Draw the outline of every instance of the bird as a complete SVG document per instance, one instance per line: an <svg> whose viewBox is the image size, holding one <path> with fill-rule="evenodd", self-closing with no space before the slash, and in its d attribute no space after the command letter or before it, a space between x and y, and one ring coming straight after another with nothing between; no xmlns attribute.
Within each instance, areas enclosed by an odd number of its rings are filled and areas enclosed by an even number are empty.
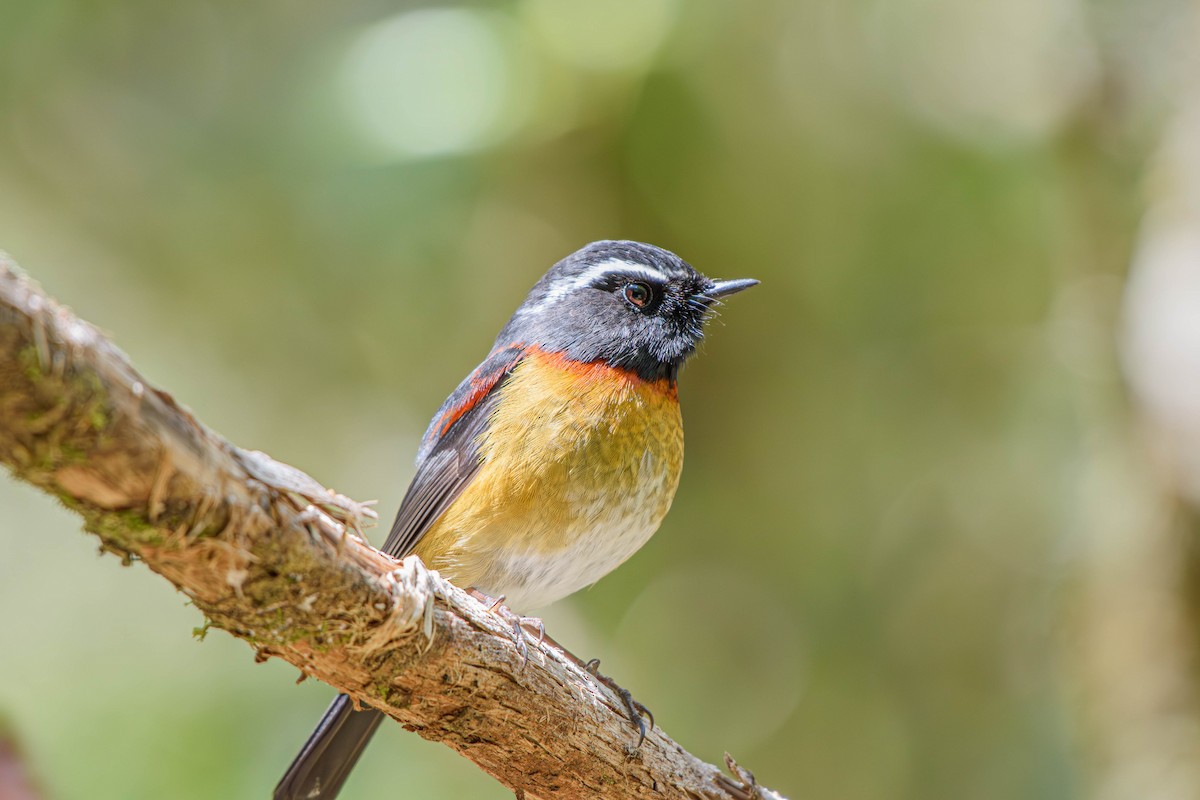
<svg viewBox="0 0 1200 800"><path fill-rule="evenodd" d="M635 553L659 527L674 498L683 463L683 430L676 382L682 364L694 353L717 303L758 283L755 279L712 280L670 251L633 240L606 240L590 243L555 264L535 285L498 335L487 357L459 384L434 415L417 451L416 469L382 550L396 559L414 554L449 581L520 610L540 608L596 582ZM348 695L337 696L275 789L274 800L334 799L384 716L374 708L356 710ZM626 692L621 691L632 716L639 713Z"/></svg>

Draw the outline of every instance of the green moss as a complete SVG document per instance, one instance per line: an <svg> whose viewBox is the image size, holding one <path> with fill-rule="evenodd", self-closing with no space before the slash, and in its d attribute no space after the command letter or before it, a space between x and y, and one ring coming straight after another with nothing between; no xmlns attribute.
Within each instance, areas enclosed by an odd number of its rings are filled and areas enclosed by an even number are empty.
<svg viewBox="0 0 1200 800"><path fill-rule="evenodd" d="M373 683L371 689L372 694L385 702L392 703L391 699L396 690L387 679L380 678Z"/></svg>
<svg viewBox="0 0 1200 800"><path fill-rule="evenodd" d="M191 538L197 540L217 536L223 529L223 525L215 523L207 523L200 526L197 530L190 534Z"/></svg>
<svg viewBox="0 0 1200 800"><path fill-rule="evenodd" d="M102 404L94 404L88 416L88 420L93 430L97 432L103 432L107 427L110 420L107 409Z"/></svg>
<svg viewBox="0 0 1200 800"><path fill-rule="evenodd" d="M77 374L72 382L72 392L75 396L75 401L82 405L81 416L89 425L92 431L98 433L106 430L111 420L107 395L99 378L94 372L85 371Z"/></svg>
<svg viewBox="0 0 1200 800"><path fill-rule="evenodd" d="M135 511L99 512L84 508L75 508L84 516L86 529L101 538L105 549L121 555L126 562L136 555L136 551L145 546L161 546L166 541L162 529L146 520L142 513Z"/></svg>
<svg viewBox="0 0 1200 800"><path fill-rule="evenodd" d="M65 508L82 514L83 509L79 501L73 496L59 489L55 495Z"/></svg>
<svg viewBox="0 0 1200 800"><path fill-rule="evenodd" d="M20 391L20 401L9 410L24 422L29 438L18 468L23 476L40 484L39 478L64 466L86 463L87 456L106 443L113 419L109 396L99 376L91 370L68 372L65 376L47 372L35 345L28 345L18 351L16 369L31 386Z"/></svg>
<svg viewBox="0 0 1200 800"><path fill-rule="evenodd" d="M81 464L87 462L87 453L83 450L71 444L65 443L58 448L59 459L55 459L58 466L77 464Z"/></svg>
<svg viewBox="0 0 1200 800"><path fill-rule="evenodd" d="M27 379L33 382L39 381L43 376L42 366L40 362L40 358L36 345L30 344L18 352L18 361Z"/></svg>

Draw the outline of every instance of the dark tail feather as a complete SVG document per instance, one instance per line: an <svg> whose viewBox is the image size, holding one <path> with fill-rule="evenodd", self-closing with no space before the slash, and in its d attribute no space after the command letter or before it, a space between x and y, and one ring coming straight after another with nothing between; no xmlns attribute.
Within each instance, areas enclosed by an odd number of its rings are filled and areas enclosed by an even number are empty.
<svg viewBox="0 0 1200 800"><path fill-rule="evenodd" d="M348 695L340 694L332 703L274 791L273 800L307 800L311 798L330 800L335 797L384 716L382 712L372 709L355 711Z"/></svg>

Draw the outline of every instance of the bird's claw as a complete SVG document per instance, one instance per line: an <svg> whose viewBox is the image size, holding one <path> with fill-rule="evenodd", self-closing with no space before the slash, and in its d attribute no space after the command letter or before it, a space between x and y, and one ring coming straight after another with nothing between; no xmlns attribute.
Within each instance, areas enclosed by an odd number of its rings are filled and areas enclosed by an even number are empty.
<svg viewBox="0 0 1200 800"><path fill-rule="evenodd" d="M520 618L513 615L509 620L515 645L521 658L521 668L523 669L528 660L528 648L526 642L526 635L520 623Z"/></svg>
<svg viewBox="0 0 1200 800"><path fill-rule="evenodd" d="M630 719L639 731L639 739L636 747L640 748L644 741L649 730L653 730L655 724L653 715L647 707L634 699L628 690L620 686L612 679L599 672L600 659L593 659L587 661L583 668L598 681L610 689L621 698ZM649 718L649 729L646 725L646 718Z"/></svg>
<svg viewBox="0 0 1200 800"><path fill-rule="evenodd" d="M528 643L532 638L531 630L538 634L534 645L541 647L545 641L565 654L575 663L579 665L595 679L615 693L621 699L630 720L638 730L639 736L636 748L640 748L648 734L655 726L654 716L647 707L634 699L628 690L620 686L612 679L599 672L600 660L595 658L585 663L546 635L544 623L540 618L520 616L504 605L504 595L494 598L472 587L468 592L481 602L488 605L488 610L507 623L510 627L514 643L520 655L522 668L528 663Z"/></svg>
<svg viewBox="0 0 1200 800"><path fill-rule="evenodd" d="M735 800L761 800L763 795L753 773L738 764L727 751L725 757L725 763L730 772L737 778L737 782L723 774L718 774L715 779L716 784Z"/></svg>
<svg viewBox="0 0 1200 800"><path fill-rule="evenodd" d="M545 640L545 624L540 618L515 615L509 609L509 613L512 617L510 623L513 629L516 644L522 656L521 666L524 667L528 659L528 651L527 642L532 639L529 627L537 632L537 637L534 641L535 646L540 647Z"/></svg>
<svg viewBox="0 0 1200 800"><path fill-rule="evenodd" d="M513 641L520 655L522 668L528 663L528 642L532 638L526 626L537 632L536 646L540 646L546 638L544 622L540 618L520 616L504 605L505 595L493 598L473 588L470 593L476 596L481 602L490 603L487 610L507 623L511 627Z"/></svg>

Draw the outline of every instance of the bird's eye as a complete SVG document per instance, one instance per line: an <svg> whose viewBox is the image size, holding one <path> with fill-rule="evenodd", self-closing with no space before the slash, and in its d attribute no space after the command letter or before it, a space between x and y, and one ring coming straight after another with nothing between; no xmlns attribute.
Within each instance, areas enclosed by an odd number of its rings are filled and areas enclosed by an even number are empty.
<svg viewBox="0 0 1200 800"><path fill-rule="evenodd" d="M645 308L651 302L653 295L651 288L646 283L636 282L625 284L623 291L624 297L630 304L639 309Z"/></svg>

